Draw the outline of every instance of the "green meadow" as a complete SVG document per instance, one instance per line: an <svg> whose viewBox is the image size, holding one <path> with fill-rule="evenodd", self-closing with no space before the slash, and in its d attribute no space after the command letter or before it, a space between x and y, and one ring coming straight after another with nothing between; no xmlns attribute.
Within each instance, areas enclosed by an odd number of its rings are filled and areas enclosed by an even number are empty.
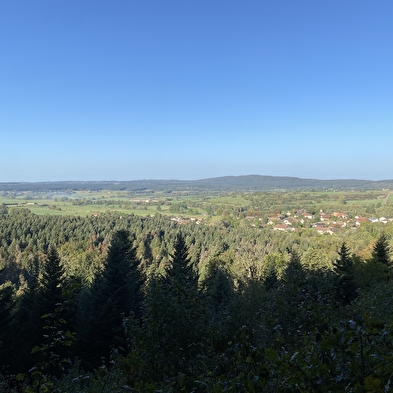
<svg viewBox="0 0 393 393"><path fill-rule="evenodd" d="M387 215L393 207L393 196L390 191L380 190L372 191L332 192L309 191L236 193L232 192L217 194L193 194L189 192L170 194L162 192L148 193L132 193L128 191L118 191L100 190L98 191L78 191L67 194L55 193L41 193L23 192L0 196L0 203L12 208L25 208L38 215L63 215L78 216L97 215L107 212L116 212L120 214L132 214L140 216L150 216L158 213L162 215L201 218L221 216L223 212L236 214L238 208L266 213L273 211L284 211L296 209L342 211L361 215L365 213Z"/></svg>

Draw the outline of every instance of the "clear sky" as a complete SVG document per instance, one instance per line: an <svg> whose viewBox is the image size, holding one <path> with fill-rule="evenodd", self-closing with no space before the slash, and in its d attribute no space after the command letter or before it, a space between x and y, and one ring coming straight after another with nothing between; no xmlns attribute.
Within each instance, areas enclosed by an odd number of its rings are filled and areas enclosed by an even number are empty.
<svg viewBox="0 0 393 393"><path fill-rule="evenodd" d="M325 179L348 178L377 180L393 178L393 0L387 0L119 0L2 0L0 6L0 181L195 179L220 176L255 174Z"/></svg>

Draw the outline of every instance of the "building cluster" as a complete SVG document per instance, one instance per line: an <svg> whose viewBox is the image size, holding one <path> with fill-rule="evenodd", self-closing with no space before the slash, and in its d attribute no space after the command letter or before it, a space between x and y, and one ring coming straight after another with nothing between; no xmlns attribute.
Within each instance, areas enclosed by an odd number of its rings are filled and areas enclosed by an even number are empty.
<svg viewBox="0 0 393 393"><path fill-rule="evenodd" d="M271 226L273 230L280 231L296 231L302 228L307 227L315 229L320 234L333 234L342 228L358 228L362 223L369 222L377 223L378 222L386 224L387 223L393 221L393 218L388 218L382 217L378 218L357 216L351 217L345 213L336 211L330 214L326 213L322 210L317 214L312 214L303 210L301 210L294 213L293 215L289 212L282 214L277 214L269 216L266 226Z"/></svg>

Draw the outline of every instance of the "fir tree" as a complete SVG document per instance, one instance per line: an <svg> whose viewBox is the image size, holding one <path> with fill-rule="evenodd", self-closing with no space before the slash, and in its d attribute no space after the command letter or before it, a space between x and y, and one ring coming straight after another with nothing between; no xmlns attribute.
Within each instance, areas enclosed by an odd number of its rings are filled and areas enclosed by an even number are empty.
<svg viewBox="0 0 393 393"><path fill-rule="evenodd" d="M306 274L301 263L301 258L297 250L293 249L290 253L290 258L287 266L284 272L282 279L286 285L290 285L298 290L300 290L306 283L307 279Z"/></svg>
<svg viewBox="0 0 393 393"><path fill-rule="evenodd" d="M385 273L387 280L389 277L389 272L391 265L390 255L391 251L388 240L386 234L382 234L377 240L373 247L373 251L372 255L374 260L379 263L381 263L384 267L384 275Z"/></svg>
<svg viewBox="0 0 393 393"><path fill-rule="evenodd" d="M59 257L56 248L52 246L48 250L47 257L40 277L32 279L29 286L20 297L19 306L16 314L14 327L16 333L14 343L15 348L11 362L15 372L25 372L35 364L42 361L36 354L35 348L39 348L48 339L48 330L61 326L64 332L69 328L68 317L68 306L63 291L65 283L64 271ZM62 345L52 345L51 349L52 353L57 352L55 356L64 357L68 351Z"/></svg>
<svg viewBox="0 0 393 393"><path fill-rule="evenodd" d="M99 366L102 358L108 363L111 350L125 350L127 339L125 335L124 321L132 314L137 319L141 318L142 294L141 290L143 282L135 251L128 232L124 230L118 230L113 236L103 272L96 279L92 288L89 309L81 327L81 337L79 341L79 350L84 366L90 369Z"/></svg>
<svg viewBox="0 0 393 393"><path fill-rule="evenodd" d="M357 288L355 281L353 267L353 262L348 249L345 242L344 242L338 252L339 258L334 262L333 266L333 270L335 274L335 298L337 303L343 306L350 304L357 296L356 292Z"/></svg>
<svg viewBox="0 0 393 393"><path fill-rule="evenodd" d="M40 286L38 302L38 311L40 316L51 313L55 310L58 305L64 301L63 290L65 277L64 276L64 270L61 264L59 256L55 247L53 246L49 248L46 262L42 274L40 282Z"/></svg>
<svg viewBox="0 0 393 393"><path fill-rule="evenodd" d="M174 376L181 372L187 374L192 373L191 369L195 370L196 364L191 365L196 359L196 355L201 349L201 337L203 337L204 317L198 291L198 277L188 255L188 250L183 236L177 235L170 265L166 270L164 277L155 277L150 281L145 302L144 335L147 339L144 342L145 363L150 365L149 374L152 379L161 379L166 376Z"/></svg>
<svg viewBox="0 0 393 393"><path fill-rule="evenodd" d="M194 268L190 261L188 253L188 248L182 235L178 234L175 242L173 254L171 256L171 263L166 269L164 283L168 292L179 300L184 300L188 298L188 296L195 296L198 288L198 276L194 270Z"/></svg>
<svg viewBox="0 0 393 393"><path fill-rule="evenodd" d="M14 289L13 285L9 282L0 285L0 370L6 368L9 364L9 359L13 348L10 344L12 341L12 332L13 310L15 305L14 294Z"/></svg>
<svg viewBox="0 0 393 393"><path fill-rule="evenodd" d="M278 279L276 267L275 268L274 264L270 264L266 270L266 272L263 281L266 291L269 291L273 289L277 288L278 283Z"/></svg>
<svg viewBox="0 0 393 393"><path fill-rule="evenodd" d="M205 277L201 285L205 304L209 309L209 317L212 322L220 319L220 314L227 312L230 303L233 299L234 293L233 280L229 273L225 267L224 263L217 258L215 258L209 262L205 276Z"/></svg>

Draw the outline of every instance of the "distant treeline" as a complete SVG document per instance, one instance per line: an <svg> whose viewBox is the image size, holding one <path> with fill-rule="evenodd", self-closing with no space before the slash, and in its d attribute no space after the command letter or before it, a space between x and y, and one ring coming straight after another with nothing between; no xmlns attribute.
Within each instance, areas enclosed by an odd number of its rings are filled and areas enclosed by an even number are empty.
<svg viewBox="0 0 393 393"><path fill-rule="evenodd" d="M155 192L191 191L195 192L212 191L257 191L292 190L354 190L358 189L367 190L380 189L384 188L389 189L393 189L393 180L383 180L377 181L349 179L324 180L312 179L305 179L294 177L288 177L253 175L247 175L245 176L230 176L187 181L185 180L145 180L123 181L64 181L42 182L4 182L0 183L0 191L17 192L27 191L44 192L59 192L88 190L92 191L107 190L111 190L141 192Z"/></svg>

